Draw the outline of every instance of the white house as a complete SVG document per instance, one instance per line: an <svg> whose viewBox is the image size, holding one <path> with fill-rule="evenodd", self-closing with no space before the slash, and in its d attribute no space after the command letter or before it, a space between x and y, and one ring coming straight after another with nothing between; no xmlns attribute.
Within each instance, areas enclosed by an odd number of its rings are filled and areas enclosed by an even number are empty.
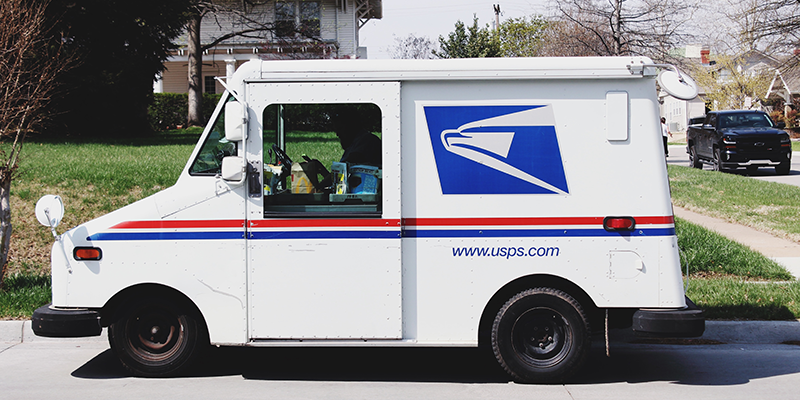
<svg viewBox="0 0 800 400"><path fill-rule="evenodd" d="M240 64L253 59L334 58L366 58L366 47L359 47L359 30L369 19L382 19L382 0L268 0L252 4L245 1L223 0L214 2L237 11L206 14L203 18L200 31L202 45L211 44L232 32L252 31L223 40L204 52L202 69L203 81L203 91L207 93L221 93L224 88L213 78L221 76L231 76ZM165 64L167 69L154 84L154 92L184 93L188 91L188 57L186 50L188 37L185 33L177 42L181 47Z"/></svg>

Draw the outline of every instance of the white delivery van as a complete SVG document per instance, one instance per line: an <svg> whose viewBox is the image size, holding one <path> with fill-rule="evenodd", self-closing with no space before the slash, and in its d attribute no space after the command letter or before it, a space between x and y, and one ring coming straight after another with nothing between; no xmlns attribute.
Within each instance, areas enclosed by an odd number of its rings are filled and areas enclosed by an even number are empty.
<svg viewBox="0 0 800 400"><path fill-rule="evenodd" d="M44 336L96 336L107 325L111 348L133 374L148 376L171 375L190 364L204 346L487 346L512 378L525 382L562 380L578 369L587 356L591 334L620 324L649 335L700 336L705 326L701 311L686 305L659 122L655 75L664 68L645 58L542 58L534 59L252 61L242 65L224 85L228 88L175 186L58 235L52 251L52 304L35 311L34 332ZM57 197L49 196L39 203L40 221L54 228L63 212ZM679 90L687 85L676 70L663 72Z"/></svg>

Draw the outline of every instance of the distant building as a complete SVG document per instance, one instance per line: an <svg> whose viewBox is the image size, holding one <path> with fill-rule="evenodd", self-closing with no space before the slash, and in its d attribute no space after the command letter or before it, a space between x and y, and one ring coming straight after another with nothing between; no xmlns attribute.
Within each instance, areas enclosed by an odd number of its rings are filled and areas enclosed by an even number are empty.
<svg viewBox="0 0 800 400"><path fill-rule="evenodd" d="M766 71L773 76L771 85L764 97L768 100L766 105L747 98L741 108L755 108L770 112L772 107L767 104L784 104L786 109L794 108L796 104L800 104L800 71L796 68L781 70L788 60L775 58L758 51L750 51L737 58L737 68L741 71L754 73ZM689 119L704 116L706 111L706 88L700 86L698 97L690 101L684 101L672 97L662 90L659 94L659 101L661 105L661 116L666 117L670 132L684 132L688 123ZM731 72L717 65L710 58L710 50L704 46L693 45L676 51L673 55L682 58L685 64L697 64L712 69L716 69L718 80L725 80L730 76Z"/></svg>
<svg viewBox="0 0 800 400"><path fill-rule="evenodd" d="M224 39L203 53L203 93L220 93L225 89L213 78L221 76L230 76L240 64L252 59L342 58L367 58L366 48L359 46L359 30L369 19L382 19L382 0L267 0L254 5L244 1L224 0L214 2L238 11L234 13L206 14L201 23L201 45L210 44L231 33L266 27L272 28L268 31L254 31ZM154 92L184 93L188 91L188 57L186 50L188 36L184 34L177 42L182 48L174 53L165 64L167 69L154 84Z"/></svg>

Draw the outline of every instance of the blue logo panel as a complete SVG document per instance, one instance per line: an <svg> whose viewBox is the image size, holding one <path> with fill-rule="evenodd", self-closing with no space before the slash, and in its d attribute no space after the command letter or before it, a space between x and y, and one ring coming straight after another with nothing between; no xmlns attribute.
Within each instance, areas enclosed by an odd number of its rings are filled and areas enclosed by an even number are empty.
<svg viewBox="0 0 800 400"><path fill-rule="evenodd" d="M424 106L425 113L443 194L569 194L558 141L552 109L549 105L535 106Z"/></svg>

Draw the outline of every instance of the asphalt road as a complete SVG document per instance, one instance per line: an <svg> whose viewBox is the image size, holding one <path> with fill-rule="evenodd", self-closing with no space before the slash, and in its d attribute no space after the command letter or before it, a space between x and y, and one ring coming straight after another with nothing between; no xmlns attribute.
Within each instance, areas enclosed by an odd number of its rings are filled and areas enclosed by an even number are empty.
<svg viewBox="0 0 800 400"><path fill-rule="evenodd" d="M794 152L792 156L792 167L789 175L780 176L775 174L774 168L770 167L759 168L756 172L748 174L745 169L737 169L734 173L745 176L749 176L761 180L777 182L798 186L800 186L800 152ZM669 152L670 156L666 159L668 164L685 166L689 166L688 156L685 145L669 145ZM711 170L711 165L704 165L704 170Z"/></svg>
<svg viewBox="0 0 800 400"><path fill-rule="evenodd" d="M794 398L800 385L800 346L781 344L747 344L691 345L635 344L612 341L611 358L605 358L602 341L595 341L589 361L581 373L566 384L526 385L512 383L486 355L474 349L256 349L232 348L213 349L203 364L187 377L164 379L128 378L104 340L62 339L0 344L0 389L4 399L58 398L62 400L103 398L146 399L169 397L193 399L321 399L541 399L683 399L735 399Z"/></svg>

